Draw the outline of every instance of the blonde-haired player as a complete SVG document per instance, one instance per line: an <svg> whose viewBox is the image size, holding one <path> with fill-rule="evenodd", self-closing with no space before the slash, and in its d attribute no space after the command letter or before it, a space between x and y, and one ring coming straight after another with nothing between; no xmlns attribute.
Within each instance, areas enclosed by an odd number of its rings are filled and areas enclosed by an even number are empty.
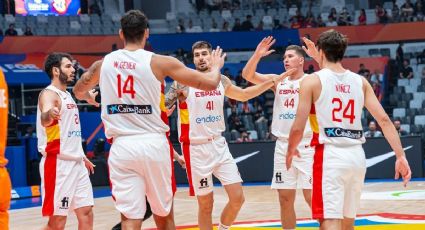
<svg viewBox="0 0 425 230"><path fill-rule="evenodd" d="M303 189L304 198L311 208L312 168L314 149L310 144L313 134L309 123L307 123L302 140L298 147L302 157L294 160L294 167L287 169L285 165L286 159L286 154L290 129L296 116L296 110L298 106L299 98L300 83L308 76L303 71L305 57L305 53L301 46L291 45L287 47L283 56L283 62L285 69L289 69L293 68L297 70L287 78L280 82L273 88L275 95L273 110L273 116L271 128L272 132L277 138L274 156L274 169L272 183L272 188L277 190L279 196L281 220L283 229L295 229L296 225L295 200L297 187ZM242 73L244 78L249 81L258 84L268 80L277 75L273 74L261 74L256 72L257 65L261 58L274 51L269 49L275 42L274 38L270 36L263 39L258 45L254 53L245 66Z"/></svg>

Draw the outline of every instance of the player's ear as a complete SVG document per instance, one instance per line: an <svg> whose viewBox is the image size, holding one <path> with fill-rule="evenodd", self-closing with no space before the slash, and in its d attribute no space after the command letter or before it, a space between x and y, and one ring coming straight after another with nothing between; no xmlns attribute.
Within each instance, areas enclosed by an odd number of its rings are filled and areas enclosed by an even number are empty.
<svg viewBox="0 0 425 230"><path fill-rule="evenodd" d="M146 28L144 35L144 39L148 40L147 39L149 38L150 32L149 28Z"/></svg>
<svg viewBox="0 0 425 230"><path fill-rule="evenodd" d="M119 29L119 36L121 40L125 41L124 35L122 29Z"/></svg>

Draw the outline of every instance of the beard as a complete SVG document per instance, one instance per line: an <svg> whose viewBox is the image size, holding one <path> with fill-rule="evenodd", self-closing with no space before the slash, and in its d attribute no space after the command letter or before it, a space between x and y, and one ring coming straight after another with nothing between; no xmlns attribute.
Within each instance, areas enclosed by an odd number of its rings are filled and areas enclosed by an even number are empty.
<svg viewBox="0 0 425 230"><path fill-rule="evenodd" d="M205 72L208 71L208 67L206 64L205 67L198 66L196 69L201 72Z"/></svg>
<svg viewBox="0 0 425 230"><path fill-rule="evenodd" d="M61 71L60 70L59 80L61 83L66 85L71 84L75 81L72 80L68 80L69 77Z"/></svg>

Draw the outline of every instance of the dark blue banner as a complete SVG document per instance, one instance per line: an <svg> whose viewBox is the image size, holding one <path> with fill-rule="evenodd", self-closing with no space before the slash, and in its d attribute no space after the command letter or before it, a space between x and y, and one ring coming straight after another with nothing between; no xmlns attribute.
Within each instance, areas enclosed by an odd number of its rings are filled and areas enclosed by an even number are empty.
<svg viewBox="0 0 425 230"><path fill-rule="evenodd" d="M298 30L294 29L286 29L284 30L241 32L216 32L194 33L167 34L155 35L150 35L148 40L152 46L155 52L174 51L181 48L187 51L190 51L193 44L197 41L203 40L211 43L213 47L219 46L224 49L255 49L260 41L265 37L270 35L277 39L274 46L286 46L291 44L300 45L300 38Z"/></svg>

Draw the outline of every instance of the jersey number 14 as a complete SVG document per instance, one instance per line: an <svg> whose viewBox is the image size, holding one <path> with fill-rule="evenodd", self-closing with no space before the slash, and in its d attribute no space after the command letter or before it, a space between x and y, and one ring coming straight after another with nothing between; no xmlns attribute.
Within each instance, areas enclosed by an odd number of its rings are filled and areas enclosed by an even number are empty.
<svg viewBox="0 0 425 230"><path fill-rule="evenodd" d="M125 94L130 94L132 99L136 98L135 97L134 82L134 77L131 75L130 75L124 80L124 84L123 86L121 76L119 73L117 76L117 93L119 98L122 98L122 95Z"/></svg>

